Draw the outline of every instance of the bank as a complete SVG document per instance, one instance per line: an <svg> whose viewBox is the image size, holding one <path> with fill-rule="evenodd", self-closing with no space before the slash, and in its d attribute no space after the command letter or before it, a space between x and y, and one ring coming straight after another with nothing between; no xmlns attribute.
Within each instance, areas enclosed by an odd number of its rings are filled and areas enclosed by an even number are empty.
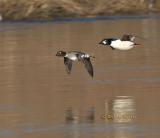
<svg viewBox="0 0 160 138"><path fill-rule="evenodd" d="M52 20L57 18L72 17L93 17L97 16L116 15L145 15L151 13L156 13L156 14L160 12L160 3L159 1L152 3L148 3L151 1L147 0L0 0L0 14L4 21L5 20L36 20Z"/></svg>

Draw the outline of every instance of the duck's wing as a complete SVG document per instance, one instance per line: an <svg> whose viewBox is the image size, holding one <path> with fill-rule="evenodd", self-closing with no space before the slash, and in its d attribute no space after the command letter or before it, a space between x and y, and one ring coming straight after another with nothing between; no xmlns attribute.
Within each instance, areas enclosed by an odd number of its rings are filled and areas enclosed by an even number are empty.
<svg viewBox="0 0 160 138"><path fill-rule="evenodd" d="M121 39L121 41L130 41L130 35L124 34Z"/></svg>
<svg viewBox="0 0 160 138"><path fill-rule="evenodd" d="M87 70L91 77L93 77L93 67L91 63L90 58L86 58L82 60L84 61L83 62L85 65L86 70Z"/></svg>
<svg viewBox="0 0 160 138"><path fill-rule="evenodd" d="M136 36L127 34L124 34L121 39L121 41L132 41L133 42L135 40Z"/></svg>
<svg viewBox="0 0 160 138"><path fill-rule="evenodd" d="M64 58L64 63L66 67L67 73L70 74L71 73L72 65L72 61L69 59L65 57Z"/></svg>

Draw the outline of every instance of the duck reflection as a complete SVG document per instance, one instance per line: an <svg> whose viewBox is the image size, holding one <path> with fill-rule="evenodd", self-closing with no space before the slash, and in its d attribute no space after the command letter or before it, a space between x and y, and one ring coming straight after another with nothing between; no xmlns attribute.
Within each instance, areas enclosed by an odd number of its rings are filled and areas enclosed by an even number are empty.
<svg viewBox="0 0 160 138"><path fill-rule="evenodd" d="M66 123L76 123L74 124L79 123L79 112L77 110L73 110L72 106L71 108L70 106L65 112L65 119Z"/></svg>
<svg viewBox="0 0 160 138"><path fill-rule="evenodd" d="M116 97L109 102L107 101L105 101L105 115L104 117L105 121L111 121L119 123L123 123L132 122L135 120L136 116L136 112L135 101L133 97L125 96L118 96Z"/></svg>
<svg viewBox="0 0 160 138"><path fill-rule="evenodd" d="M80 120L79 114L78 110L75 110L71 107L69 107L65 112L65 118L66 124L70 124L68 126L69 130L68 130L66 135L64 136L67 138L79 138L80 136L80 132L77 125L78 125L78 124Z"/></svg>
<svg viewBox="0 0 160 138"><path fill-rule="evenodd" d="M66 124L68 124L69 131L67 131L66 138L79 138L81 135L81 128L83 131L82 127L83 128L81 124L81 123L85 124L86 123L93 123L95 118L95 111L94 107L91 107L86 110L80 110L74 109L71 107L69 107L65 112L65 118Z"/></svg>
<svg viewBox="0 0 160 138"><path fill-rule="evenodd" d="M66 123L71 123L75 124L80 123L94 123L95 117L95 108L93 107L91 107L84 111L77 110L72 108L73 107L69 107L65 112L65 119Z"/></svg>
<svg viewBox="0 0 160 138"><path fill-rule="evenodd" d="M135 121L136 115L136 103L134 98L129 96L118 96L109 101L105 101L105 111L108 116L106 117L105 118L106 121L113 122L114 124L112 128L113 128L113 131L111 132L109 137L114 138L134 138L135 136L133 132L135 128L135 127L132 126L134 121ZM108 138L108 135L107 136Z"/></svg>
<svg viewBox="0 0 160 138"><path fill-rule="evenodd" d="M94 123L95 117L95 108L94 107L90 107L87 111L84 117L86 123Z"/></svg>

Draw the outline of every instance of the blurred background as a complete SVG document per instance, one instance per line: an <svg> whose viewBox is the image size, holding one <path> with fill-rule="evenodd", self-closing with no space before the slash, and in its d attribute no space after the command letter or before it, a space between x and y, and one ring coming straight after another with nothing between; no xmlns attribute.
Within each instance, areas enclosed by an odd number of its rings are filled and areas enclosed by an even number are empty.
<svg viewBox="0 0 160 138"><path fill-rule="evenodd" d="M115 15L134 15L154 13L159 13L160 9L160 1L158 0L105 0L0 0L0 13L3 18L7 20L35 20L40 19L47 20L51 20L55 18L64 17L90 17L94 16Z"/></svg>

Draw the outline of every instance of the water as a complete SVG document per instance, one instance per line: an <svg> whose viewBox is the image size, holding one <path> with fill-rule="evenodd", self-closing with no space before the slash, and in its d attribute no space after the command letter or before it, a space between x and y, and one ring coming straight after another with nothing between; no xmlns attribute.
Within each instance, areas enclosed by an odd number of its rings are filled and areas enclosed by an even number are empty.
<svg viewBox="0 0 160 138"><path fill-rule="evenodd" d="M0 138L8 137L17 138L39 138L43 137L52 138L88 138L92 137L97 138L123 138L130 138L141 137L148 138L152 137L156 138L160 138L160 109L160 104L159 100L160 96L160 51L159 43L160 35L160 20L156 19L146 19L136 20L138 19L124 20L107 20L91 22L70 22L24 23L0 23L0 123ZM60 50L77 50L94 55L96 58L92 60L94 71L94 77L92 80L81 63L74 63L71 76L67 74L63 63L63 58L61 59L55 56L56 52ZM109 37L119 37L124 33L132 33L144 37L146 40L137 39L137 43L141 43L143 45L128 51L124 51L112 50L108 47L104 47L97 45L102 38Z"/></svg>

